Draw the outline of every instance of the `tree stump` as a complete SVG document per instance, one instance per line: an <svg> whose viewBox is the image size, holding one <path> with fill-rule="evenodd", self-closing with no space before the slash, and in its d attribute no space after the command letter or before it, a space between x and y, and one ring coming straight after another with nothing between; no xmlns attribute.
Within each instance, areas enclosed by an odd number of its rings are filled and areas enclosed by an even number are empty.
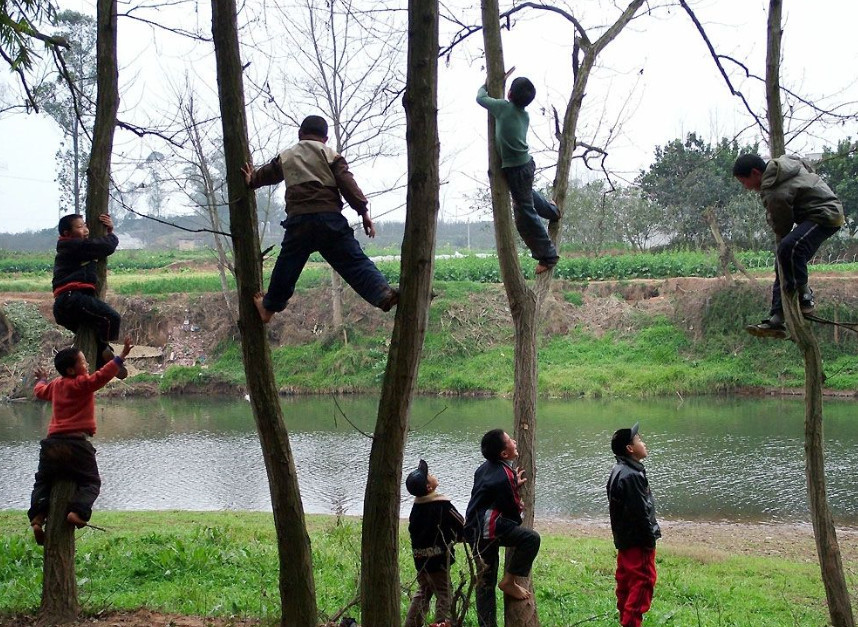
<svg viewBox="0 0 858 627"><path fill-rule="evenodd" d="M45 530L42 600L38 620L39 625L56 625L75 620L80 610L77 591L75 567L75 527L66 521L67 506L76 489L75 483L68 480L60 480L53 484Z"/></svg>

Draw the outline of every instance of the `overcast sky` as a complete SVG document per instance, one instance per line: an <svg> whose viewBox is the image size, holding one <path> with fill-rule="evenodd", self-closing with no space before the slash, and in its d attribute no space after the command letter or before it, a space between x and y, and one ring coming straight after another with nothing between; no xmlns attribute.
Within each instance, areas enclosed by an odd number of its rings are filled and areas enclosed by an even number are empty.
<svg viewBox="0 0 858 627"><path fill-rule="evenodd" d="M608 164L619 182L629 182L651 163L655 147L693 131L711 141L736 135L753 125L740 100L731 96L696 29L678 5L637 19L605 50L590 81L578 134L579 140L602 145L609 129L613 129ZM858 18L858 3L851 0L786 0L781 84L829 107L849 102L849 111L858 110L858 42L854 31ZM439 66L439 116L442 156L442 219L472 219L469 196L486 185L486 117L473 98L485 78L481 35L474 35ZM62 137L56 125L45 115L0 116L0 231L13 232L53 227L58 219L55 154ZM505 63L533 80L539 93L531 108L531 148L545 184L551 182L550 119L542 112L556 106L562 113L571 88L570 58L573 35L572 27L562 19L529 13L504 35ZM692 4L718 52L742 61L754 75L764 76L766 0L703 0ZM140 94L123 98L123 107L159 105L142 101L150 94L159 94L163 105L167 75L190 61L196 75L204 75L211 62L203 43L192 50L149 43L145 31L121 19L119 29L121 72L135 75ZM858 137L858 123L852 122L833 128L814 127L789 147L791 152L814 152L847 136ZM404 161L382 167L354 167L356 178L367 193L402 174ZM576 2L576 15L587 26L606 23L612 2ZM743 80L735 65L728 65L735 87L745 93L754 107L763 114L763 91L755 80ZM373 213L381 219L404 219L403 211L390 211L404 203L404 192L373 200ZM147 150L132 138L120 138L116 145L115 169L131 154ZM94 4L81 0L65 0L61 6L94 15ZM254 161L259 164L273 157L273 148L254 146ZM285 145L295 140L294 129L285 128L277 139ZM743 144L759 139L759 132L752 128L739 137ZM572 175L582 178L595 176L578 164ZM478 7L462 14L478 20ZM197 19L207 28L208 18L201 12Z"/></svg>

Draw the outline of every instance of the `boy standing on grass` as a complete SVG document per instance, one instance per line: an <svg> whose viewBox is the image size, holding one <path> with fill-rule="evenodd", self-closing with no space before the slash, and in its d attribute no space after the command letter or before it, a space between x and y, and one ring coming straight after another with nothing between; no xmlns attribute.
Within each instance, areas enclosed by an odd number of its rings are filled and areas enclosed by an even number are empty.
<svg viewBox="0 0 858 627"><path fill-rule="evenodd" d="M90 232L82 215L70 214L62 217L58 223L59 238L57 243L52 285L54 300L53 312L56 322L74 333L83 325L94 328L97 335L96 370L114 358L109 342L118 340L121 321L120 314L97 296L97 261L112 254L119 245L110 214L101 214L98 218L107 231L103 237L89 238ZM128 376L124 366L116 376L121 380Z"/></svg>
<svg viewBox="0 0 858 627"><path fill-rule="evenodd" d="M617 605L621 627L641 627L643 615L650 608L657 576L655 562L656 540L661 537L661 531L655 517L655 505L642 462L647 456L647 447L638 434L639 422L630 427L617 430L611 439L611 447L616 459L607 484L611 527L615 546L618 550L616 576Z"/></svg>
<svg viewBox="0 0 858 627"><path fill-rule="evenodd" d="M518 584L515 577L528 577L540 546L540 535L533 530L522 526L523 505L519 493L519 487L527 481L523 476L523 469L515 469L513 464L518 455L516 441L500 428L486 432L481 441L481 451L486 460L475 472L471 498L466 511L466 536L471 543L478 568L476 595L476 609L479 627L497 627L495 585L514 600L525 600L531 596L529 591ZM501 579L498 583L499 550L501 546L514 549Z"/></svg>
<svg viewBox="0 0 858 627"><path fill-rule="evenodd" d="M477 95L477 103L488 110L495 119L495 140L502 162L502 169L511 194L517 231L537 261L536 274L544 273L554 267L559 259L556 249L540 219L545 218L552 222L560 219L560 213L556 205L534 190L535 164L529 153L527 139L529 116L525 109L535 98L535 88L531 81L523 76L513 80L508 93L508 100L492 98L488 94L486 85L481 86ZM505 74L504 80L514 71L514 67Z"/></svg>
<svg viewBox="0 0 858 627"><path fill-rule="evenodd" d="M88 440L96 433L95 406L94 393L117 375L132 347L130 338L126 337L121 355L113 358L93 374L89 374L87 360L82 351L73 347L60 350L55 357L54 364L60 376L47 383L47 373L39 367L35 372L37 380L33 393L39 399L52 401L52 414L47 437L40 442L39 460L28 515L37 545L43 545L45 536L43 527L47 516L52 485L56 480L69 479L77 483L77 489L70 502L66 520L78 528L85 527L91 516L93 504L99 494L101 482L96 461L96 450Z"/></svg>
<svg viewBox="0 0 858 627"><path fill-rule="evenodd" d="M447 496L437 493L438 479L428 472L428 464L421 459L416 470L412 471L406 479L406 490L415 497L409 520L409 531L417 577L418 588L411 601L404 627L422 627L433 595L436 599L435 623L439 627L449 626L451 617L452 591L449 566L455 562L454 543L462 540L464 520Z"/></svg>
<svg viewBox="0 0 858 627"><path fill-rule="evenodd" d="M293 293L297 280L311 254L317 251L365 301L386 312L398 304L399 292L391 287L372 261L366 256L342 212L344 199L361 216L364 232L371 238L375 236L375 228L369 215L367 199L356 183L345 159L327 145L328 124L323 117L312 115L304 119L298 132L299 142L281 153L257 171L249 162L242 169L246 184L251 189L286 181L285 206L287 217L281 224L285 229L284 240L270 279L268 292L256 294L254 301L263 322L268 323L275 314L284 310Z"/></svg>

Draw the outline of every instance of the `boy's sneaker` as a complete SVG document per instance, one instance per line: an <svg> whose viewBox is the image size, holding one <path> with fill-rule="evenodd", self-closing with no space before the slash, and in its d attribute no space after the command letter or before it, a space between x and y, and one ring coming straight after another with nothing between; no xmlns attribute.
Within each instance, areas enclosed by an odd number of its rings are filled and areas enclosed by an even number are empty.
<svg viewBox="0 0 858 627"><path fill-rule="evenodd" d="M815 303L812 290L808 290L807 292L799 294L799 305L801 313L806 315L813 313L815 307Z"/></svg>
<svg viewBox="0 0 858 627"><path fill-rule="evenodd" d="M782 321L777 317L773 317L754 325L748 325L744 328L748 333L756 337L783 339L787 338L787 333L786 328Z"/></svg>

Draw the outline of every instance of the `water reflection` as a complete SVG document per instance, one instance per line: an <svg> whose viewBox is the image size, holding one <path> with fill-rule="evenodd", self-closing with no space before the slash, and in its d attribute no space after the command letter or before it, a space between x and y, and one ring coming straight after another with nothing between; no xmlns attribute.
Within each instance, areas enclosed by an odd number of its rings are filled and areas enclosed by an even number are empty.
<svg viewBox="0 0 858 627"><path fill-rule="evenodd" d="M539 404L537 515L547 517L603 519L606 515L604 485L612 461L607 444L613 429L639 420L651 455L647 463L660 514L671 519L808 521L803 456L803 402L791 400L706 399L683 401L544 401ZM103 509L269 510L270 502L265 471L249 403L232 399L134 399L120 402L99 401L97 447L104 485L97 507ZM283 406L306 512L360 514L371 441L350 426L330 397L283 399ZM407 467L423 456L440 480L442 490L464 511L474 470L481 461L478 440L485 431L497 426L511 430L512 404L507 400L416 399L406 453ZM51 407L41 403L0 405L0 508L26 508L37 460L38 441L46 431ZM829 496L836 519L843 524L858 524L858 479L853 470L858 457L858 427L852 402L827 402L825 428ZM341 409L360 430L371 431L375 420L377 398L347 397L338 400ZM405 498L401 510L406 516L411 503Z"/></svg>

